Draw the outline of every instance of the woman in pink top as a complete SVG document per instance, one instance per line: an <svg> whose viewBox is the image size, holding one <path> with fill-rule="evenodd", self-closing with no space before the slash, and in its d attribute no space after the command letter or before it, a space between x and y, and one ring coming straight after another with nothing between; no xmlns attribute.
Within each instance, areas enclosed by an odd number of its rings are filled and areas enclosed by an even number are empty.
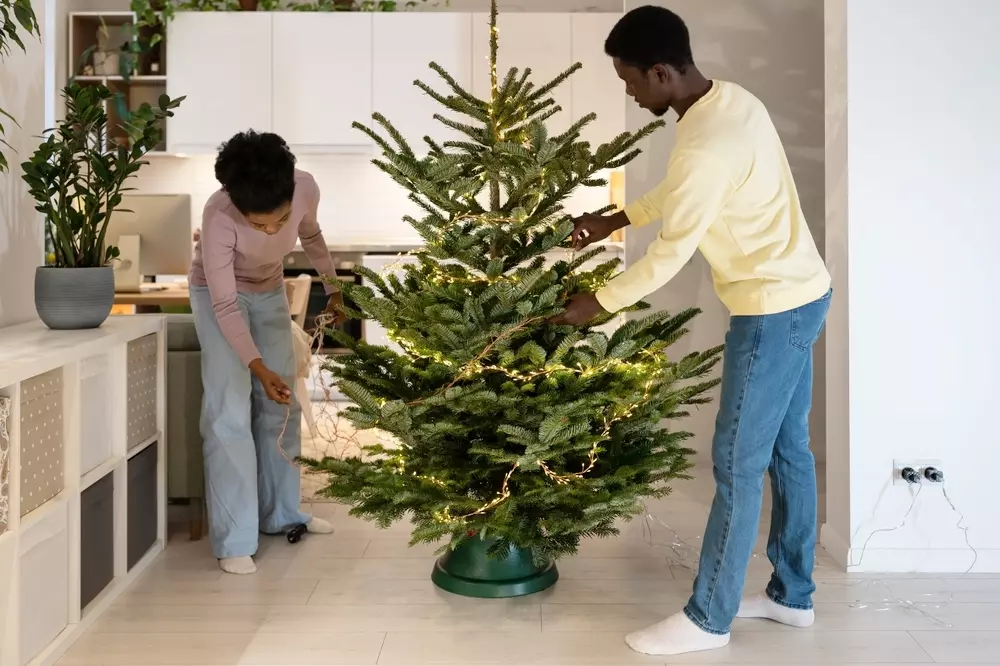
<svg viewBox="0 0 1000 666"><path fill-rule="evenodd" d="M330 523L300 512L300 472L278 449L278 436L289 459L300 454L301 409L288 387L295 375L291 320L283 279L283 260L298 242L319 274L334 277L335 268L317 220L319 189L312 176L295 168L295 159L283 139L274 134L240 133L220 148L214 171L222 187L207 203L189 277L192 310L201 347L204 394L201 424L204 449L211 546L224 571L237 574L253 573L259 533L279 533L301 523L311 532L332 533ZM330 301L327 310L340 322L342 300L338 288L327 285Z"/></svg>

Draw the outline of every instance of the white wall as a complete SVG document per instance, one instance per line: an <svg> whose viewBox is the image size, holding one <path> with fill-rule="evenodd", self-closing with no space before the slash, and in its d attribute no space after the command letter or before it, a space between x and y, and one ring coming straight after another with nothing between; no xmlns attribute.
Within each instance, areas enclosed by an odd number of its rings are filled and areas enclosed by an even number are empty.
<svg viewBox="0 0 1000 666"><path fill-rule="evenodd" d="M20 127L5 119L6 138L13 148L3 147L11 167L8 173L0 175L0 327L22 322L36 317L33 294L34 269L42 263L44 246L42 221L21 177L20 163L28 159L38 144L38 138L45 126L45 104L46 100L44 47L38 39L24 37L27 50L24 54L15 45L0 66L0 106L16 118ZM47 5L41 2L32 2L40 26L45 27Z"/></svg>
<svg viewBox="0 0 1000 666"><path fill-rule="evenodd" d="M913 501L910 489L890 485L894 459L941 459L951 497L964 516L969 538L979 553L977 571L1000 572L1000 526L994 494L1000 458L1000 437L995 418L1000 387L996 270L996 253L1000 243L996 195L1000 177L1000 86L996 75L1000 56L1000 3L990 0L918 0L829 0L827 23L828 90L827 159L829 190L827 254L836 285L828 332L828 522L823 531L823 544L837 557L863 571L964 571L974 558L939 487L924 487L905 528L873 536L862 559L861 548L874 529L897 527Z"/></svg>
<svg viewBox="0 0 1000 666"><path fill-rule="evenodd" d="M653 3L677 12L690 27L695 60L706 76L740 83L765 103L781 136L793 170L807 218L820 248L824 238L823 83L823 0L662 0ZM722 343L728 324L728 314L715 294L708 265L699 255L667 286L647 299L658 309L677 311L694 306L703 310L685 340L675 346L679 355ZM628 200L641 196L664 177L667 158L674 145L673 113L669 115L668 126L651 137L641 155L626 167L626 189ZM812 431L814 450L821 460L825 451L823 341L816 353L816 373ZM705 460L709 455L717 405L713 403L693 414L682 426L696 434L693 446ZM626 254L628 261L642 255L657 231L655 225L626 234ZM627 128L634 130L654 119L649 113L628 102ZM650 0L627 0L626 9L648 4Z"/></svg>

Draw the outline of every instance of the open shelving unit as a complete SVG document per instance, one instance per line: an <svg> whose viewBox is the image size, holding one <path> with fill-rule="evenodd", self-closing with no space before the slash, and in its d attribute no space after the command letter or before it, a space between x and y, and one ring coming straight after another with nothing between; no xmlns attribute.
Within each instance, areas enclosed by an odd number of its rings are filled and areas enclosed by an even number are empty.
<svg viewBox="0 0 1000 666"><path fill-rule="evenodd" d="M145 103L156 104L160 95L166 92L167 86L165 48L165 40L160 41L153 49L136 63L137 67L128 77L122 75L118 59L121 46L115 51L112 45L124 45L132 39L133 32L130 27L136 24L136 13L125 11L89 12L70 12L68 19L67 73L82 85L104 85L112 91L122 95L129 110L135 110ZM105 56L99 55L99 32L103 29L107 31L109 48L113 49L109 61L105 61ZM107 110L111 128L118 127L121 119L116 104L109 104ZM149 155L166 155L166 137L163 143ZM109 148L123 138L112 133L109 137Z"/></svg>
<svg viewBox="0 0 1000 666"><path fill-rule="evenodd" d="M49 666L107 608L164 548L166 534L164 320L161 316L112 317L101 328L87 331L50 331L38 321L0 330L0 666Z"/></svg>

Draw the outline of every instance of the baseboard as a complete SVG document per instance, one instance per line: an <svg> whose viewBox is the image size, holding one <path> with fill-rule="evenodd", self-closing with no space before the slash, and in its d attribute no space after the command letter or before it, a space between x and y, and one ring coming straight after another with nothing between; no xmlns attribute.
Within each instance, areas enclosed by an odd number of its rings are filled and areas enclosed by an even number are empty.
<svg viewBox="0 0 1000 666"><path fill-rule="evenodd" d="M851 548L850 543L828 524L824 524L821 529L820 543L830 556L848 573L936 574L961 574L965 573L1000 574L1000 549L993 548L972 550L968 548L933 549L925 548L906 548L898 549L869 547L863 551L860 547Z"/></svg>
<svg viewBox="0 0 1000 666"><path fill-rule="evenodd" d="M820 544L823 548L835 561L842 568L847 571L850 560L850 543L839 535L829 523L825 523L821 526L820 533Z"/></svg>

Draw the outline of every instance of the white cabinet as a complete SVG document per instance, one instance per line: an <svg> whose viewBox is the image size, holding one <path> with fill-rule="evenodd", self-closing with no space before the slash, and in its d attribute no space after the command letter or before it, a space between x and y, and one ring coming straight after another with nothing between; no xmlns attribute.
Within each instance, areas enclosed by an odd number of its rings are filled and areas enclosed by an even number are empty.
<svg viewBox="0 0 1000 666"><path fill-rule="evenodd" d="M417 263L417 259L411 256L385 255L364 255L362 265L380 275L387 277L393 274L401 278L405 274L404 265ZM370 319L362 321L363 331L363 338L368 344L385 346L398 353L402 352L401 347L389 339L387 330L376 320ZM376 288L364 279L362 283L374 289Z"/></svg>
<svg viewBox="0 0 1000 666"><path fill-rule="evenodd" d="M572 65L571 13L526 13L501 13L498 18L499 52L497 71L500 85L511 67L516 67L521 71L529 67L532 71L530 79L538 88L547 83ZM487 14L475 14L473 18L473 92L485 100L490 97L489 36L489 18ZM551 95L563 110L545 122L551 136L567 130L572 120L572 101L571 78L552 91Z"/></svg>
<svg viewBox="0 0 1000 666"><path fill-rule="evenodd" d="M20 539L19 601L20 605L19 664L23 666L35 657L63 631L69 622L69 597L70 545L67 502L60 500L53 500L53 506L36 521L22 528Z"/></svg>
<svg viewBox="0 0 1000 666"><path fill-rule="evenodd" d="M382 113L394 124L418 154L425 154L424 135L440 142L463 137L433 119L434 113L451 114L412 83L418 79L447 95L450 89L427 65L435 61L470 92L485 100L490 94L488 14L400 12L396 13L181 12L168 24L167 91L172 97L187 97L168 126L168 151L178 153L209 154L234 134L249 128L281 134L296 153L370 153L373 142L351 126L353 122L371 123L372 110ZM583 137L594 142L607 141L625 129L625 95L602 45L619 15L608 13L503 13L497 19L500 42L498 71L501 81L511 67L532 68L531 82L540 87L578 61L585 67L551 93L562 110L546 123L551 134L560 133L592 110L599 117Z"/></svg>
<svg viewBox="0 0 1000 666"><path fill-rule="evenodd" d="M272 86L271 17L268 13L238 12L179 12L168 25L167 50L167 92L172 97L187 97L168 124L168 151L178 153L210 153L231 136L247 129L270 130L272 126Z"/></svg>
<svg viewBox="0 0 1000 666"><path fill-rule="evenodd" d="M86 474L111 458L113 453L112 412L112 375L108 354L83 359L80 364L81 399L80 422L80 474Z"/></svg>
<svg viewBox="0 0 1000 666"><path fill-rule="evenodd" d="M281 12L273 14L273 39L270 43L273 54L273 130L284 138L296 153L337 152L350 147L371 147L371 140L350 125L356 121L368 124L372 113L373 13L305 13ZM408 47L423 41L412 34Z"/></svg>
<svg viewBox="0 0 1000 666"><path fill-rule="evenodd" d="M576 13L571 15L572 29L572 61L581 63L583 67L571 77L572 113L574 122L591 113L597 113L597 119L585 128L581 138L591 142L593 147L610 141L626 130L626 96L624 83L617 76L610 57L604 53L604 44L611 30L622 15L613 13Z"/></svg>
<svg viewBox="0 0 1000 666"><path fill-rule="evenodd" d="M450 86L428 65L433 62L441 66L466 90L471 92L473 63L471 54L473 21L471 14L401 12L397 13L375 13L374 18L374 45L373 54L374 110L384 115L399 131L418 155L426 154L427 147L422 137L428 136L439 144L449 140L464 139L464 135L443 125L432 116L439 114L468 123L470 118L454 114L412 83L417 79L446 96L452 94Z"/></svg>

